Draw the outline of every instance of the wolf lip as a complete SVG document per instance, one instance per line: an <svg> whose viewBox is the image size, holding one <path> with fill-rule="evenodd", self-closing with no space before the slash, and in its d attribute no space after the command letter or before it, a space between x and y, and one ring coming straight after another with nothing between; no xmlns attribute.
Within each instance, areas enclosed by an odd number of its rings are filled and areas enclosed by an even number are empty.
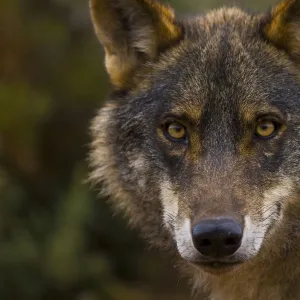
<svg viewBox="0 0 300 300"><path fill-rule="evenodd" d="M237 266L243 263L242 262L242 261L229 262L217 261L213 261L209 262L196 262L196 266L197 265L206 269L208 268L209 269L219 270L224 269L229 269Z"/></svg>

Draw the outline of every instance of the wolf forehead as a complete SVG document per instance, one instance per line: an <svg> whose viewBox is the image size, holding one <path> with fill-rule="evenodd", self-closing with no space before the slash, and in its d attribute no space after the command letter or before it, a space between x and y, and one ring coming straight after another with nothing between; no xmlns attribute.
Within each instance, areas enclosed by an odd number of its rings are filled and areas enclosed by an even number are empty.
<svg viewBox="0 0 300 300"><path fill-rule="evenodd" d="M159 59L149 64L147 69L141 69L142 76L137 75L140 80L133 92L129 94L129 98L141 98L145 108L149 109L143 100L148 96L151 100L160 102L164 109L175 113L180 111L193 119L199 119L206 103L212 103L216 109L219 105L239 105L242 112L249 117L253 115L257 109L268 112L270 105L279 106L289 98L289 103L281 106L287 109L297 102L296 96L299 89L297 81L298 74L293 63L289 59L285 53L274 48L265 38L262 31L267 19L266 15L250 15L237 8L223 8L207 14L182 21L184 35L181 41L168 49L160 55ZM252 109L244 106L246 104L252 104ZM282 86L288 86L288 89L282 89Z"/></svg>

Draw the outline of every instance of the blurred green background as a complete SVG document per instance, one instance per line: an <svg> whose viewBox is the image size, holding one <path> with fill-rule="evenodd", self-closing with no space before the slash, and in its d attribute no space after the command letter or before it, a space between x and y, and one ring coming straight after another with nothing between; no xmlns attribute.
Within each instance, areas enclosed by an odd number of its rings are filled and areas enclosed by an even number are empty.
<svg viewBox="0 0 300 300"><path fill-rule="evenodd" d="M128 229L121 217L113 217L109 207L83 182L87 177L87 167L86 158L90 139L88 134L90 121L105 99L109 89L108 79L103 66L103 51L93 32L89 17L88 0L0 0L0 300L36 299L69 300L169 300L189 299L189 294L186 282L178 276L171 260L158 252L147 250L147 246L139 239L137 233ZM226 4L238 4L255 10L268 8L275 1L267 0L222 1L210 0L170 0L169 4L173 5L181 13L193 13Z"/></svg>

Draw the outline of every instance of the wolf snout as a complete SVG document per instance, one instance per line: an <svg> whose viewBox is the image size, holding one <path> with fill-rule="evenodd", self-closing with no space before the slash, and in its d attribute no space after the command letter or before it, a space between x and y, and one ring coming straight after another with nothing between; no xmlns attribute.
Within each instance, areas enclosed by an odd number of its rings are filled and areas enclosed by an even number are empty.
<svg viewBox="0 0 300 300"><path fill-rule="evenodd" d="M230 218L215 218L213 219L209 219L203 220L194 225L192 229L192 238L194 246L198 252L204 256L212 258L221 258L226 257L232 255L240 248L242 241L243 233L243 229L241 224Z"/></svg>

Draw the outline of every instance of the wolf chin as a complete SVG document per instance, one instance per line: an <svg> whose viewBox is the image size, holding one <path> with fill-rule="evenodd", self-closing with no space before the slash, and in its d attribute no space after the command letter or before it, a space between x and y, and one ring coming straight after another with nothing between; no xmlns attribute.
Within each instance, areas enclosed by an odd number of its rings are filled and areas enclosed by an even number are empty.
<svg viewBox="0 0 300 300"><path fill-rule="evenodd" d="M287 0L277 5L269 13L249 14L235 7L224 8L182 20L176 18L171 8L156 1L148 0L90 0L91 15L96 33L105 50L105 64L114 90L92 124L93 140L90 157L92 182L100 185L115 211L124 213L132 226L137 227L152 244L172 251L177 257L183 272L192 277L196 290L206 289L212 300L300 300L300 53L300 0Z"/></svg>

